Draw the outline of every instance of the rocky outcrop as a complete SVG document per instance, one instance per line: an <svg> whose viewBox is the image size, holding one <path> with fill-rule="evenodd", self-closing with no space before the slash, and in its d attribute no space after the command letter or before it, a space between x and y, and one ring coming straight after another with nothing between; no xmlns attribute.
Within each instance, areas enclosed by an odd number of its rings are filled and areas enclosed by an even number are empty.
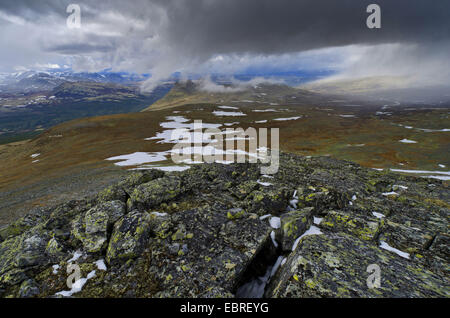
<svg viewBox="0 0 450 318"><path fill-rule="evenodd" d="M233 297L450 297L449 270L449 191L442 181L406 176L363 168L355 164L326 157L309 158L282 153L279 172L271 177L260 175L260 166L256 164L213 164L195 165L183 172L169 173L153 170L130 173L128 178L99 192L95 197L46 208L38 208L0 231L0 296L7 297ZM81 289L72 289L66 283L71 280L83 282Z"/></svg>
<svg viewBox="0 0 450 318"><path fill-rule="evenodd" d="M98 205L92 208L85 213L77 216L72 223L72 229L71 233L74 238L82 243L84 250L89 253L102 252L106 247L108 236L108 231L110 231L112 227L121 217L125 215L126 211L125 203L116 200L98 204Z"/></svg>
<svg viewBox="0 0 450 318"><path fill-rule="evenodd" d="M393 297L448 297L448 286L443 285L442 276L424 268L419 267L409 260L389 251L380 248L373 244L367 244L351 235L342 233L334 234L305 236L300 243L298 248L289 258L278 274L272 279L270 289L266 292L273 297ZM371 265L379 266L380 272L380 286L370 288L368 283L371 273Z"/></svg>

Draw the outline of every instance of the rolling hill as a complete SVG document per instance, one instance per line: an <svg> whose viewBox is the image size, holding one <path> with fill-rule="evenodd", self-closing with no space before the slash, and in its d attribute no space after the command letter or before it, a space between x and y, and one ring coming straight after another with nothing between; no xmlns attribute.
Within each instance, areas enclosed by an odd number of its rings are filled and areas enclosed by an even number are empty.
<svg viewBox="0 0 450 318"><path fill-rule="evenodd" d="M111 115L77 119L60 124L41 132L31 140L0 146L0 214L4 221L13 218L32 206L62 202L67 199L80 197L98 188L99 184L108 184L123 175L127 169L173 166L168 155L174 144L167 139L174 127L189 127L195 119L222 128L280 128L280 146L282 151L307 156L325 155L356 162L366 167L381 169L389 168L421 176L448 179L449 151L448 106L396 104L363 103L346 99L334 100L327 96L278 85L264 85L244 91L229 93L206 93L178 84L165 97L143 112ZM132 160L105 160L118 157L137 158ZM429 182L441 182L435 179Z"/></svg>

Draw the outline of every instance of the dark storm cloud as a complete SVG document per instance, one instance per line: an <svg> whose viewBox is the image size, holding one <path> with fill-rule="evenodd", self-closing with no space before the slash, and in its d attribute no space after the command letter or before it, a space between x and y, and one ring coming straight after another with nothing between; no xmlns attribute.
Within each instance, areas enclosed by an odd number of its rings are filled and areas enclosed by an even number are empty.
<svg viewBox="0 0 450 318"><path fill-rule="evenodd" d="M50 47L46 48L50 51L69 55L74 54L78 54L83 53L83 54L95 52L107 52L113 50L113 46L109 45L98 45L86 43L69 43L67 44L63 44L57 45Z"/></svg>
<svg viewBox="0 0 450 318"><path fill-rule="evenodd" d="M170 42L194 51L199 54L213 50L220 52L253 52L270 54L352 44L399 42L421 42L432 43L432 41L448 40L450 33L450 20L448 16L450 9L450 1L397 0L371 1L351 0L329 0L325 1L309 0L298 1L286 0L248 0L222 1L171 1L166 5L170 23L165 34ZM367 29L365 21L369 15L366 11L367 5L374 2L378 3L382 11L382 28L378 30Z"/></svg>
<svg viewBox="0 0 450 318"><path fill-rule="evenodd" d="M165 0L143 1L113 1L78 1L79 5L90 8L87 13L89 19L95 19L92 9L98 12L113 10L132 17L144 18L156 5L167 12L168 24L162 29L157 30L165 41L187 53L203 55L213 52L229 53L236 52L245 52L271 54L298 51L324 47L357 44L396 42L411 42L430 43L448 39L450 35L450 1L398 0L279 0ZM46 0L42 1L23 0L7 1L2 0L0 10L18 15L25 14L27 18L41 17L47 14L55 14L66 16L65 8L70 3L77 3L77 1ZM382 28L378 30L371 30L366 27L365 22L368 15L366 8L369 3L378 3L382 10Z"/></svg>
<svg viewBox="0 0 450 318"><path fill-rule="evenodd" d="M95 68L102 67L114 67L152 73L155 78L162 78L179 69L186 70L194 68L218 55L255 57L289 54L315 49L353 45L368 45L377 46L381 44L409 45L409 49L391 47L384 61L387 69L397 64L395 55L404 52L416 54L411 60L412 66L422 59L436 59L436 53L448 49L450 34L450 1L402 0L178 0L107 0L103 1L53 0L1 0L0 13L18 17L33 25L30 36L36 38L35 44L31 41L29 45L39 47L41 52L72 56L78 66ZM66 8L69 3L78 3L82 10L82 29L78 33L68 30L65 25ZM370 29L366 28L367 5L375 3L381 6L381 29ZM383 56L383 50L377 49L373 57L366 51L363 66L373 59L380 60ZM20 32L10 27L9 32ZM15 40L10 33L8 41ZM417 45L417 50L411 49L411 45ZM402 65L403 69L408 69L410 65ZM20 43L15 46L22 48L24 44ZM431 63L435 67L441 63ZM24 41L18 37L16 41Z"/></svg>

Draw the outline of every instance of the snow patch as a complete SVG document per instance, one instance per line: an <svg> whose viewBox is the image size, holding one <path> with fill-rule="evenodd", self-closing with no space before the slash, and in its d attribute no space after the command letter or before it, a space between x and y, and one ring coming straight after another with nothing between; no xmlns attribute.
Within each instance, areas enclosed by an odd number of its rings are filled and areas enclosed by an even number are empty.
<svg viewBox="0 0 450 318"><path fill-rule="evenodd" d="M227 106L223 105L222 106L218 106L218 108L223 109L234 109L236 110L240 108L232 106Z"/></svg>
<svg viewBox="0 0 450 318"><path fill-rule="evenodd" d="M241 116L246 116L246 114L241 112L235 112L217 111L213 111L212 113L216 116L221 116L219 117L226 116L236 117Z"/></svg>
<svg viewBox="0 0 450 318"><path fill-rule="evenodd" d="M270 234L271 239L273 244L274 244L275 248L279 247L278 246L278 244L275 239L275 233L273 230Z"/></svg>
<svg viewBox="0 0 450 318"><path fill-rule="evenodd" d="M393 191L389 192L382 193L383 196L398 195L399 195L399 194Z"/></svg>
<svg viewBox="0 0 450 318"><path fill-rule="evenodd" d="M410 258L410 254L397 249L392 247L387 243L383 241L380 241L380 248L390 251L391 251L404 258L408 259Z"/></svg>
<svg viewBox="0 0 450 318"><path fill-rule="evenodd" d="M377 212L372 212L372 213L375 217L380 219L385 217L385 215Z"/></svg>
<svg viewBox="0 0 450 318"><path fill-rule="evenodd" d="M318 227L317 227L313 225L310 228L299 237L296 239L292 248L292 251L296 251L294 250L296 249L298 244L303 237L310 235L318 235L323 234Z"/></svg>
<svg viewBox="0 0 450 318"><path fill-rule="evenodd" d="M58 271L60 267L61 266L57 264L52 266L53 270L52 273L56 275L57 273L58 275Z"/></svg>
<svg viewBox="0 0 450 318"><path fill-rule="evenodd" d="M138 165L146 163L154 162L158 162L167 160L166 155L167 153L163 152L159 153L136 152L130 154L122 155L108 158L105 160L114 161L120 161L113 164L120 166L131 166Z"/></svg>
<svg viewBox="0 0 450 318"><path fill-rule="evenodd" d="M281 226L281 221L279 217L271 217L269 221L270 226L274 229L279 229Z"/></svg>
<svg viewBox="0 0 450 318"><path fill-rule="evenodd" d="M253 110L253 112L277 112L277 110L273 109L257 109Z"/></svg>
<svg viewBox="0 0 450 318"><path fill-rule="evenodd" d="M166 214L168 213L162 213L155 211L153 212L150 213L150 214L161 217L164 216L168 215Z"/></svg>
<svg viewBox="0 0 450 318"><path fill-rule="evenodd" d="M72 258L67 261L69 263L74 262L80 258L83 254L81 251L77 250L78 251L75 251Z"/></svg>
<svg viewBox="0 0 450 318"><path fill-rule="evenodd" d="M431 175L429 176L424 176L424 178L430 178L434 179L441 180L445 181L450 180L450 176L440 176L434 175L436 176Z"/></svg>
<svg viewBox="0 0 450 318"><path fill-rule="evenodd" d="M297 120L301 118L303 116L299 116L295 117L281 118L279 118L273 119L276 121L284 121Z"/></svg>
<svg viewBox="0 0 450 318"><path fill-rule="evenodd" d="M321 221L322 223L323 218L315 217L314 218L313 223L317 225L320 225Z"/></svg>
<svg viewBox="0 0 450 318"><path fill-rule="evenodd" d="M275 275L279 268L284 258L283 256L279 256L276 261L272 268L271 272L270 277L273 277Z"/></svg>
<svg viewBox="0 0 450 318"><path fill-rule="evenodd" d="M257 183L263 186L268 187L266 186L270 186L273 184L268 182L263 182L259 180L257 180Z"/></svg>
<svg viewBox="0 0 450 318"><path fill-rule="evenodd" d="M104 261L104 259L101 259L95 262L95 263L98 269L104 271L108 270L107 269L106 265Z"/></svg>
<svg viewBox="0 0 450 318"><path fill-rule="evenodd" d="M401 140L398 141L402 143L412 144L417 143L417 141L406 139L403 139Z"/></svg>
<svg viewBox="0 0 450 318"><path fill-rule="evenodd" d="M76 281L72 286L71 290L67 291L62 291L55 294L56 295L60 295L64 297L69 297L76 293L80 292L85 284L86 284L88 280L96 276L96 271L94 270L88 274L86 278L82 278Z"/></svg>
<svg viewBox="0 0 450 318"><path fill-rule="evenodd" d="M417 174L441 174L450 176L450 171L435 171L417 170L413 170L395 169L389 169L394 172L399 172Z"/></svg>

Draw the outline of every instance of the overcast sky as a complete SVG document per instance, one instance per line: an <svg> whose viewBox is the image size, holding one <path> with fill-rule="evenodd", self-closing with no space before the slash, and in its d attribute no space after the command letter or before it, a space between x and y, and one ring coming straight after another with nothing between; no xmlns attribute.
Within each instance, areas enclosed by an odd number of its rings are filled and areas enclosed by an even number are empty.
<svg viewBox="0 0 450 318"><path fill-rule="evenodd" d="M442 0L338 0L148 0L63 1L58 0L1 0L0 5L0 72L67 65L78 71L96 71L107 69L153 74L147 85L150 89L158 80L166 78L174 72L206 74L213 72L231 74L251 68L286 71L291 70L335 70L339 78L354 78L370 76L407 76L414 79L414 83L435 85L450 80L450 1ZM66 8L72 2L81 6L81 29L68 29ZM367 7L372 2L381 6L381 29L367 29Z"/></svg>

